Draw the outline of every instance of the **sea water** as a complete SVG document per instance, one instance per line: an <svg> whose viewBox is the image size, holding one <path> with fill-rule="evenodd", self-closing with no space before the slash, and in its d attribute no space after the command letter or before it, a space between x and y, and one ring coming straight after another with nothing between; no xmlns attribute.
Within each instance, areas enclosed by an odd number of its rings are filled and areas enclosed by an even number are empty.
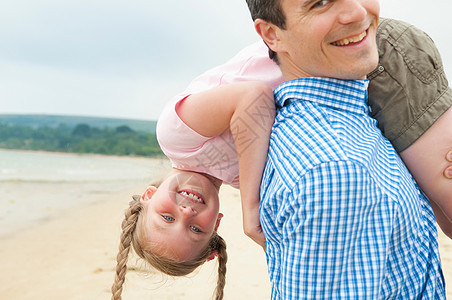
<svg viewBox="0 0 452 300"><path fill-rule="evenodd" d="M68 154L43 152L0 150L0 238L15 231L31 226L35 222L51 218L72 207L79 205L88 205L100 198L105 198L126 189L138 186L144 188L151 182L163 177L170 169L170 164L166 159L160 159ZM142 193L142 189L135 192Z"/></svg>
<svg viewBox="0 0 452 300"><path fill-rule="evenodd" d="M28 152L8 151L0 150L0 181L24 181L59 182L83 182L94 181L103 182L115 180L132 180L152 177L154 171L160 167L161 161L153 159L126 158L122 157L67 154L43 152Z"/></svg>

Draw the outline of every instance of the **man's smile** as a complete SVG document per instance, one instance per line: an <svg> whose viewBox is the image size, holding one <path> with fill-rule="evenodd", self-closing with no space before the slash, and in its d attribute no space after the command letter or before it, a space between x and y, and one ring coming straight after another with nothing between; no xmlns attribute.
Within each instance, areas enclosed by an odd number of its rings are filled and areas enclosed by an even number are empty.
<svg viewBox="0 0 452 300"><path fill-rule="evenodd" d="M363 31L361 34L348 38L343 39L332 43L331 44L335 46L345 46L350 44L351 43L357 43L362 41L367 35L367 31Z"/></svg>

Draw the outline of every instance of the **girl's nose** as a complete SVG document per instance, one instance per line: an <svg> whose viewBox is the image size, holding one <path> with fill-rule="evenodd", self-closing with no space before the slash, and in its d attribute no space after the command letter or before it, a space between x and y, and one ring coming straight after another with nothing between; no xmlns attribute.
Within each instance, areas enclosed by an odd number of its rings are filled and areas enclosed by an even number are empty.
<svg viewBox="0 0 452 300"><path fill-rule="evenodd" d="M192 208L192 207L184 205L180 205L179 208L183 214L189 216L196 215L197 212Z"/></svg>

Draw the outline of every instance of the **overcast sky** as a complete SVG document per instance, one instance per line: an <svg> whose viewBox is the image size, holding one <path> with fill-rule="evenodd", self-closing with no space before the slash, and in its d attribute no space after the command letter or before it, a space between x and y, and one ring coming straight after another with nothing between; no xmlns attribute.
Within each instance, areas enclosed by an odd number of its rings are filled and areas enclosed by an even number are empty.
<svg viewBox="0 0 452 300"><path fill-rule="evenodd" d="M0 113L29 113L79 115L145 119L156 120L166 101L173 95L183 90L190 80L204 71L224 62L245 46L259 39L255 32L244 0L121 0L3 0L0 15ZM431 36L441 51L447 74L452 78L452 36L449 16L452 9L452 1L446 0L380 0L381 15L407 21L421 28Z"/></svg>

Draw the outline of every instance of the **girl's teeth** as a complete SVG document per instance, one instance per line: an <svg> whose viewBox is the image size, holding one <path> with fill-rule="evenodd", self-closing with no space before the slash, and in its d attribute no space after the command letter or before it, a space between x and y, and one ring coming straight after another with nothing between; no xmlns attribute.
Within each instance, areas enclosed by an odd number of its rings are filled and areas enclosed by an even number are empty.
<svg viewBox="0 0 452 300"><path fill-rule="evenodd" d="M181 195L185 196L198 202L201 202L202 201L201 198L200 198L197 196L191 193L188 193L184 191L180 193L182 194Z"/></svg>

